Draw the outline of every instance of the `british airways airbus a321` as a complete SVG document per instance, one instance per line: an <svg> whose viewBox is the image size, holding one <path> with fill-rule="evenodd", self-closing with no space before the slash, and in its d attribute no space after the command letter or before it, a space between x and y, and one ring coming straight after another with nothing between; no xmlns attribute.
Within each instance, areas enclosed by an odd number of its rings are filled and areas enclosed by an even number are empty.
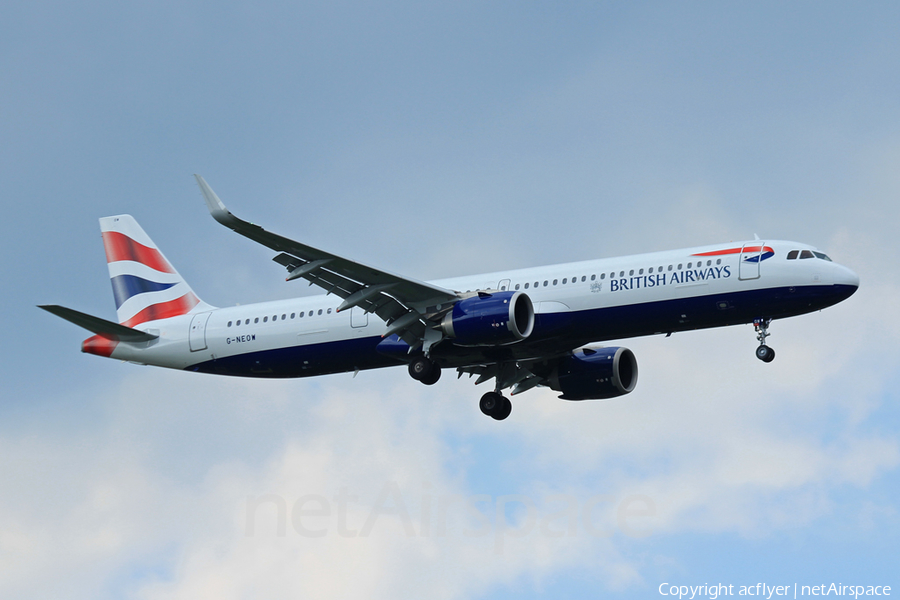
<svg viewBox="0 0 900 600"><path fill-rule="evenodd" d="M766 343L770 321L817 311L842 301L858 290L859 276L812 247L798 242L757 240L516 270L429 282L419 281L365 265L280 236L232 215L200 175L195 176L213 218L224 226L277 252L273 260L287 268L287 281L302 278L326 291L325 295L218 309L200 300L131 215L104 217L100 222L119 323L115 323L60 306L40 307L96 334L82 342L82 352L138 363L212 374L272 378L303 377L407 364L410 376L430 386L438 381L444 368L477 376L476 384L494 379L494 389L480 397L481 412L500 421L509 416L513 405L501 392L511 387L510 396L541 385L559 392L565 400L607 399L633 391L639 374L634 354L625 347L597 347L601 342L632 337L753 323L759 343L755 355L764 362L772 361L775 353Z"/></svg>

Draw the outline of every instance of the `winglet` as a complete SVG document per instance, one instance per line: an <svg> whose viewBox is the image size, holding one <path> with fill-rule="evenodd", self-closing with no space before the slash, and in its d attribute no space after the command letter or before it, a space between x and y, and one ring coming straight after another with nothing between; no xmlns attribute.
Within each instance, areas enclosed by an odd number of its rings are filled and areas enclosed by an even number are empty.
<svg viewBox="0 0 900 600"><path fill-rule="evenodd" d="M234 216L226 207L214 192L200 175L193 174L200 188L202 194L210 212L214 219L220 223L232 229L239 225L241 220Z"/></svg>

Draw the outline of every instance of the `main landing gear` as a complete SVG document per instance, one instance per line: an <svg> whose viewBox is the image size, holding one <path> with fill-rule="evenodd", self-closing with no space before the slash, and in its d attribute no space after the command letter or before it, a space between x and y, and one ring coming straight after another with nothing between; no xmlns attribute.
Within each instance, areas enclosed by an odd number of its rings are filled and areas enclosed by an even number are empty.
<svg viewBox="0 0 900 600"><path fill-rule="evenodd" d="M512 409L511 401L498 392L489 392L483 395L479 403L479 407L484 414L493 418L498 421L506 419L511 413Z"/></svg>
<svg viewBox="0 0 900 600"><path fill-rule="evenodd" d="M440 379L441 373L441 368L433 361L423 356L419 356L409 363L409 373L412 378L426 385L433 385Z"/></svg>
<svg viewBox="0 0 900 600"><path fill-rule="evenodd" d="M512 413L512 405L509 399L505 397L498 391L492 391L483 395L479 403L479 407L484 414L498 421L506 419ZM410 377L427 385L433 385L438 381L441 375L441 369L439 365L425 356L418 356L410 362L408 368Z"/></svg>
<svg viewBox="0 0 900 600"><path fill-rule="evenodd" d="M766 344L766 340L769 335L768 330L771 319L767 318L756 318L753 322L755 330L758 333L757 338L760 343L756 351L756 357L764 362L768 363L773 361L775 357L775 351Z"/></svg>

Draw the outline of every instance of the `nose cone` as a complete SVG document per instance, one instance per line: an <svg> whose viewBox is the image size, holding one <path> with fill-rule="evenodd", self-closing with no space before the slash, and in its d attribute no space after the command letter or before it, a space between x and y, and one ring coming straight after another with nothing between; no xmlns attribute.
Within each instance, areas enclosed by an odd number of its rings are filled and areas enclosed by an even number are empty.
<svg viewBox="0 0 900 600"><path fill-rule="evenodd" d="M841 267L840 271L835 279L835 284L840 285L846 285L854 288L858 288L860 283L859 276L852 270L846 267Z"/></svg>
<svg viewBox="0 0 900 600"><path fill-rule="evenodd" d="M847 298L857 291L860 282L859 277L853 270L836 264L837 269L834 275L834 284L839 290L842 300Z"/></svg>

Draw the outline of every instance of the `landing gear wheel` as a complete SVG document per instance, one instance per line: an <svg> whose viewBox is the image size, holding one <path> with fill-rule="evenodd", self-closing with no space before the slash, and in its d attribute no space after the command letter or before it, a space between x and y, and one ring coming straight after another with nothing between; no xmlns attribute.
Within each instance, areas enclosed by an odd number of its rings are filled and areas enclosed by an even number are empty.
<svg viewBox="0 0 900 600"><path fill-rule="evenodd" d="M426 385L432 385L436 383L440 378L442 372L440 367L436 363L431 363L431 371L424 376L418 381Z"/></svg>
<svg viewBox="0 0 900 600"><path fill-rule="evenodd" d="M509 416L512 410L511 402L506 398L497 392L489 392L483 395L479 403L480 410L486 415L498 420L503 420Z"/></svg>
<svg viewBox="0 0 900 600"><path fill-rule="evenodd" d="M512 405L510 400L506 397L502 397L503 402L496 413L492 417L498 421L506 419L512 412Z"/></svg>
<svg viewBox="0 0 900 600"><path fill-rule="evenodd" d="M434 363L425 357L423 356L419 356L410 362L408 367L410 376L417 381L424 381L431 373L435 367Z"/></svg>
<svg viewBox="0 0 900 600"><path fill-rule="evenodd" d="M767 363L772 362L775 357L775 351L766 345L766 340L769 336L768 329L771 319L769 318L756 318L753 323L756 332L758 333L757 338L760 343L756 351L757 358Z"/></svg>
<svg viewBox="0 0 900 600"><path fill-rule="evenodd" d="M773 361L775 357L775 351L771 348L765 345L761 345L756 349L756 354L757 358L764 362L768 363Z"/></svg>

